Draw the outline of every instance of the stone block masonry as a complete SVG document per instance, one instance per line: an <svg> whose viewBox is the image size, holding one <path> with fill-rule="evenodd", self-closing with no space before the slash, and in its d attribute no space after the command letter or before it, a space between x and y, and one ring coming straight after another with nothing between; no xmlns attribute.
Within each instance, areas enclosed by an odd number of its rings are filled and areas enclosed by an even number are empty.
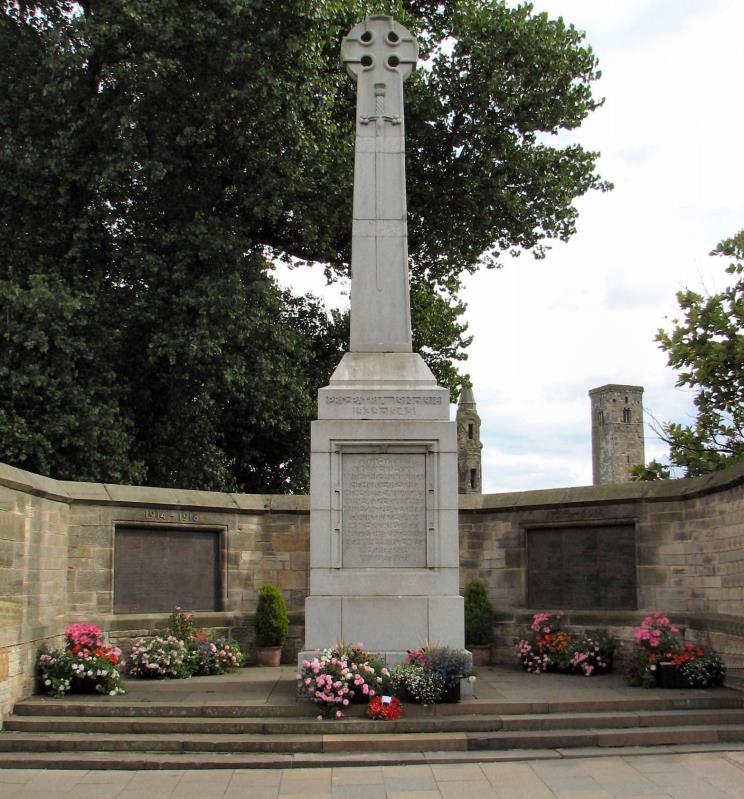
<svg viewBox="0 0 744 799"><path fill-rule="evenodd" d="M116 529L216 531L223 541L220 562L220 609L196 614L200 627L228 631L251 650L253 637L252 619L261 583L269 581L281 587L290 612L290 635L284 659L291 663L304 641L304 603L308 593L309 497L225 494L56 481L0 464L0 712L7 713L14 701L33 690L33 664L39 645L59 646L65 626L78 620L98 624L120 643L165 628L168 612L115 613L114 604ZM703 478L460 497L459 528L460 568L455 579L461 589L473 578L484 580L495 608L496 655L511 662L513 638L534 611L552 608L529 608L527 598L529 558L526 544L529 531L578 528L588 530L610 524L634 525L636 537L637 608L619 611L565 608L573 625L609 626L626 639L647 612L664 609L685 627L690 637L710 642L724 654L730 666L744 666L744 464Z"/></svg>

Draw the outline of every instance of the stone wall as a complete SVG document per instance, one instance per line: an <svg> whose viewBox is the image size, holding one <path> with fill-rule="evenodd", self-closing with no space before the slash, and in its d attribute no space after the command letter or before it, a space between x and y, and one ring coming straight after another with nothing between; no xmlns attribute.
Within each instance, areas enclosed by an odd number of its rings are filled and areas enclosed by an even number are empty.
<svg viewBox="0 0 744 799"><path fill-rule="evenodd" d="M617 617L616 629L626 639L636 624L650 610L665 610L701 637L710 635L712 642L724 652L730 665L744 666L742 626L744 619L744 464L706 477L687 480L638 483L462 497L460 521L461 577L463 587L471 578L485 581L497 612L497 655L511 657L513 637L530 616L527 599L527 535L532 529L589 528L613 524L633 524L636 530L636 571L638 606L636 613L622 612ZM604 610L591 613L579 608L573 615L589 626L606 625L613 615Z"/></svg>
<svg viewBox="0 0 744 799"><path fill-rule="evenodd" d="M69 505L53 482L2 467L3 480L0 484L0 720L17 698L31 692L36 653L41 644L58 645L68 617L67 600Z"/></svg>
<svg viewBox="0 0 744 799"><path fill-rule="evenodd" d="M252 620L261 583L272 582L282 589L290 614L290 638L284 652L288 663L303 644L309 537L308 497L229 494L55 481L0 464L0 715L32 687L34 657L40 644L59 645L64 627L75 621L97 623L119 644L166 628L168 614L147 612L119 614L113 612L114 550L116 526L147 530L213 531L220 536L220 607L196 615L202 628L228 631L250 650L254 644ZM465 495L460 498L461 587L474 578L485 581L495 607L496 657L512 660L512 641L534 611L551 609L527 607L527 538L532 530L590 528L600 525L632 525L636 532L637 610L617 611L568 610L570 623L587 626L609 626L626 639L647 611L666 610L696 638L709 641L724 653L730 665L744 665L744 465L702 479L651 483L635 483L494 495ZM183 557L188 558L186 535Z"/></svg>

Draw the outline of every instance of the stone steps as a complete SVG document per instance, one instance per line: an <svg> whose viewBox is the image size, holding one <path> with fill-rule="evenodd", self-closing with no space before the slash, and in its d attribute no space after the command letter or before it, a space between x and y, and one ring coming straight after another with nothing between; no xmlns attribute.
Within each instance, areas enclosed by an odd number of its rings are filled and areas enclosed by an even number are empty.
<svg viewBox="0 0 744 799"><path fill-rule="evenodd" d="M537 731L570 729L635 728L744 724L744 709L692 709L677 710L561 713L445 716L426 716L382 723L360 718L338 720L274 719L132 716L11 716L6 720L5 731L49 734L148 735L186 734L199 735L254 735L265 736L298 735L316 736L329 734L358 735L460 732Z"/></svg>
<svg viewBox="0 0 744 799"><path fill-rule="evenodd" d="M476 702L424 707L405 705L406 718L392 723L367 720L362 706L352 708L350 717L340 720L312 719L313 705L303 702L281 705L220 705L110 701L106 698L70 697L58 701L36 696L17 705L0 735L0 768L154 769L159 768L256 768L432 762L460 762L522 758L524 752L565 755L573 751L610 753L658 747L696 751L719 747L744 748L744 697L733 692L713 692L654 697L538 702Z"/></svg>
<svg viewBox="0 0 744 799"><path fill-rule="evenodd" d="M313 717L313 704L303 701L296 701L289 704L243 703L191 703L175 699L170 702L132 702L121 696L110 702L107 697L81 695L55 699L42 696L33 696L16 704L13 711L14 717L22 716L151 717L172 717L285 719L292 718L307 720ZM737 692L724 690L679 694L672 692L663 697L648 696L639 690L637 698L601 699L577 699L527 702L523 701L476 701L426 706L405 704L405 718L428 718L432 717L571 713L591 713L708 709L744 709L744 695ZM366 719L366 705L352 705L345 710L346 717ZM332 721L337 725L344 721Z"/></svg>
<svg viewBox="0 0 744 799"><path fill-rule="evenodd" d="M410 752L540 748L648 746L666 744L722 743L728 741L744 742L744 724L724 725L662 726L629 729L625 728L528 730L481 732L429 732L296 735L224 734L218 736L192 733L156 734L66 733L62 735L47 733L7 732L0 736L0 752L43 752L109 752L236 753L255 752L297 753L346 752Z"/></svg>

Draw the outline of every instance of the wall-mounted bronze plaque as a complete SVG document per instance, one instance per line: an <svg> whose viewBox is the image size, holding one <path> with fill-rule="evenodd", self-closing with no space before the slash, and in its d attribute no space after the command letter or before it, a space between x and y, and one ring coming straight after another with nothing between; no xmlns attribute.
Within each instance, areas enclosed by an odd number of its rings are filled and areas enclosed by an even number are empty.
<svg viewBox="0 0 744 799"><path fill-rule="evenodd" d="M635 528L632 524L605 526L579 526L530 529L526 530L528 563L527 578L528 606L532 608L567 609L637 609L636 552Z"/></svg>
<svg viewBox="0 0 744 799"><path fill-rule="evenodd" d="M221 581L220 532L214 531L152 527L121 527L117 525L115 532L114 553L114 613L150 612L171 612L177 605L187 610L220 611Z"/></svg>

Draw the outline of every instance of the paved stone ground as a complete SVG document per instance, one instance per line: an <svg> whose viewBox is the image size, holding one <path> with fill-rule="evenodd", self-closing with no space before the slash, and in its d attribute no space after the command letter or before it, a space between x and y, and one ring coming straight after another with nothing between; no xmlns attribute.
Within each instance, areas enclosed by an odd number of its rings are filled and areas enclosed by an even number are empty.
<svg viewBox="0 0 744 799"><path fill-rule="evenodd" d="M119 704L134 702L176 702L186 705L235 705L308 705L308 718L313 716L310 704L297 698L294 676L297 670L293 667L284 665L278 668L248 667L224 675L177 680L153 681L125 679L125 686L127 693L116 697L93 695L85 696L86 701ZM627 686L618 672L588 677L550 673L535 675L527 673L515 665L509 666L497 665L479 669L479 675L474 684L472 696L463 697L463 704L477 704L481 702L537 702L563 700L586 700L595 701L628 699L670 698L670 691L661 689L640 689ZM675 697L689 697L710 695L710 691L699 689L671 691ZM40 696L34 699L42 702L44 697Z"/></svg>
<svg viewBox="0 0 744 799"><path fill-rule="evenodd" d="M586 758L479 764L264 770L144 771L63 771L0 770L0 798L5 799L55 799L60 796L81 799L276 799L435 799L639 799L741 799L744 795L744 752L719 752L715 753Z"/></svg>

